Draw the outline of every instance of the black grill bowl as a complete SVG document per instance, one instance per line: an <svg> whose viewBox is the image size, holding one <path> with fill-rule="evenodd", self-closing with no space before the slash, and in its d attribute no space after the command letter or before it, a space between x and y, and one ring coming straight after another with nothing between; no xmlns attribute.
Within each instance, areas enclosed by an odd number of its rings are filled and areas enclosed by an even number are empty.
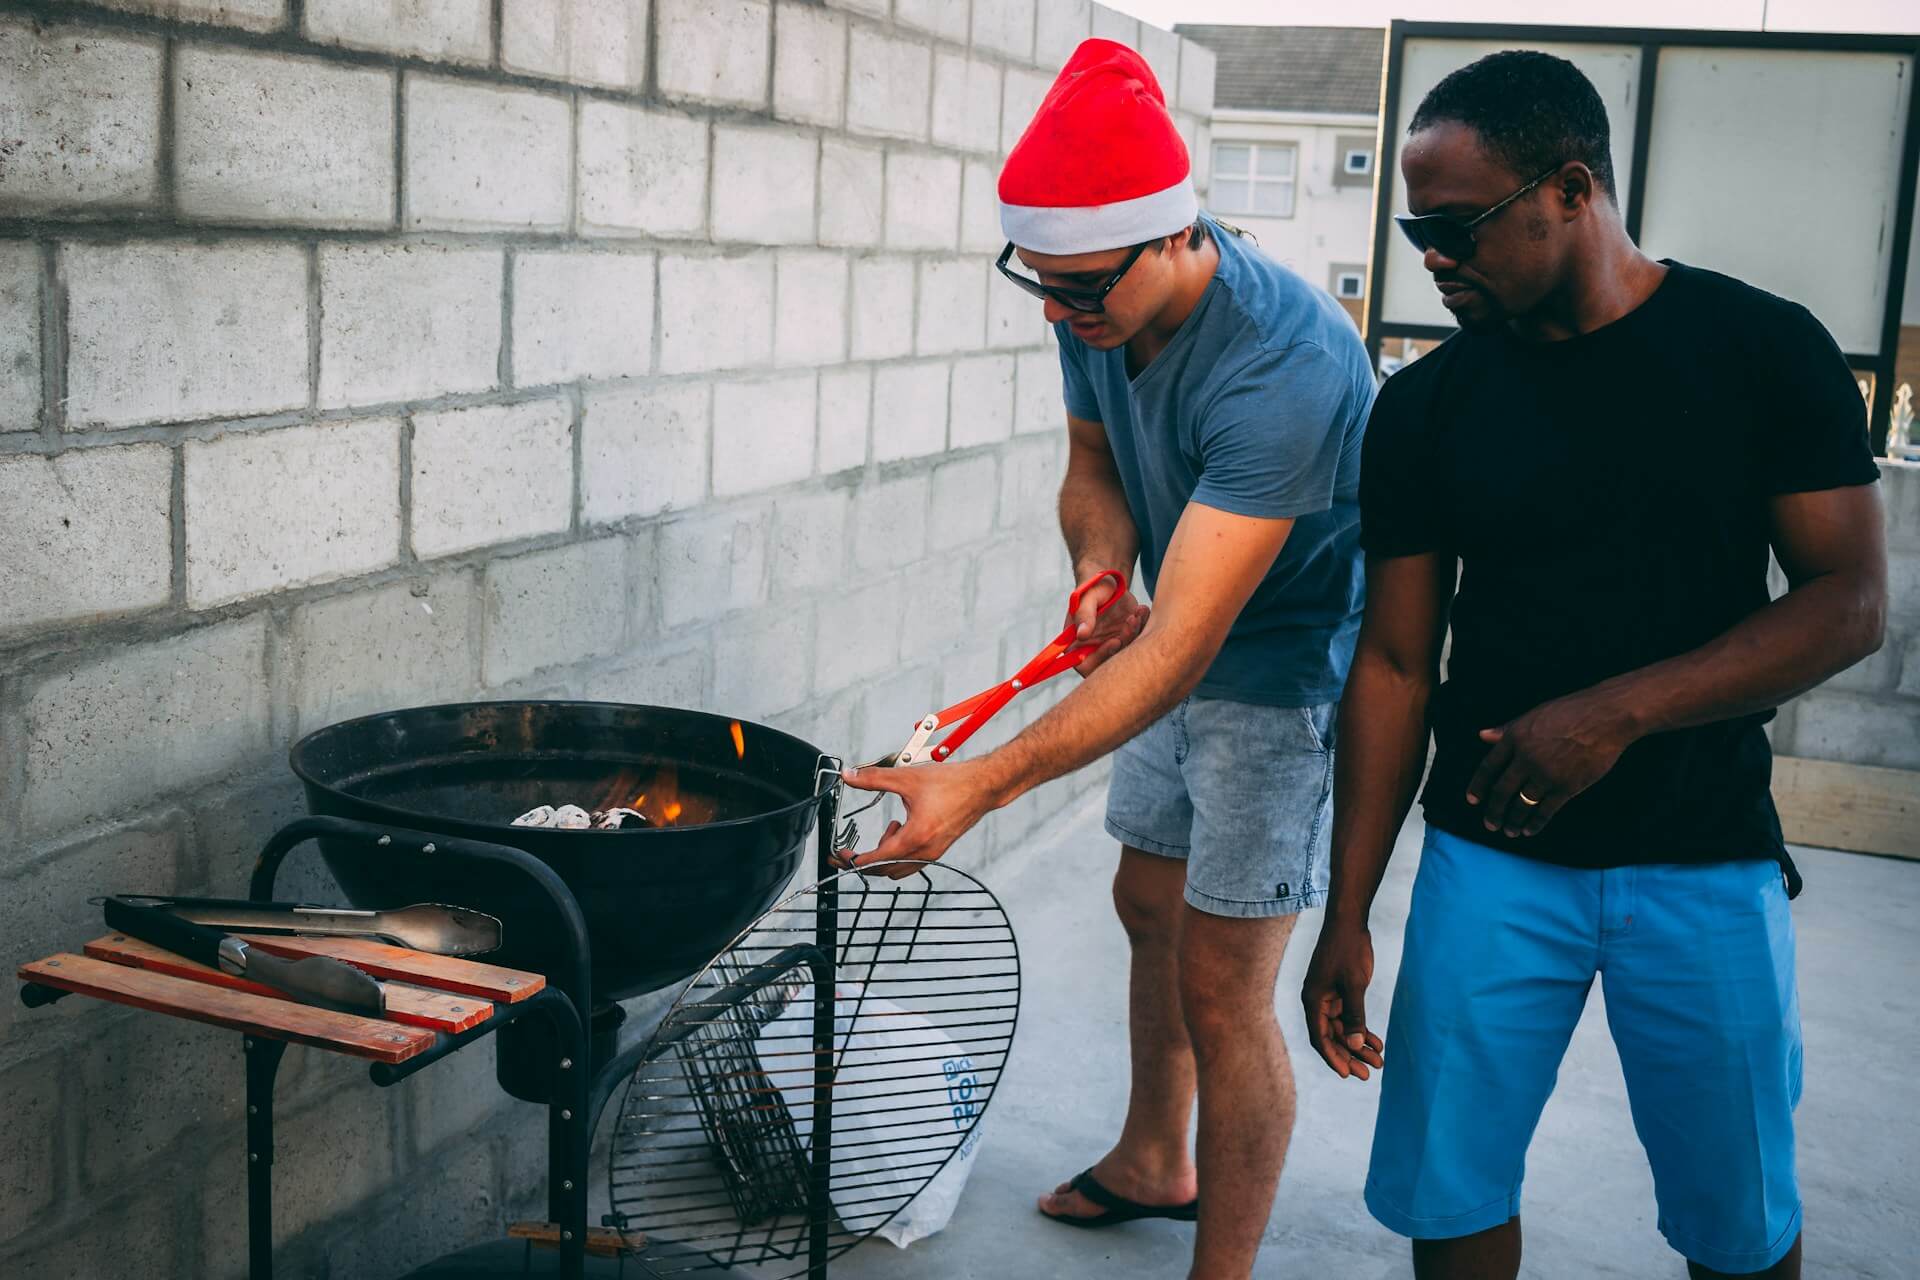
<svg viewBox="0 0 1920 1280"><path fill-rule="evenodd" d="M290 751L311 812L518 847L550 865L573 892L585 918L592 949L592 981L597 999L622 999L666 986L697 971L777 899L804 857L820 806L816 791L820 750L784 732L742 721L745 755L738 754L729 718L688 710L598 702L526 701L455 704L404 709L343 722L306 735ZM552 910L528 897L523 882L471 862L440 869L431 859L321 840L324 861L354 906L373 909L440 901L497 915L504 923L504 947L486 958L495 963L553 973L566 959ZM714 820L697 824L601 832L514 827L511 818L542 803L592 805L623 770L647 773L669 764L678 770L681 791L713 800Z"/></svg>

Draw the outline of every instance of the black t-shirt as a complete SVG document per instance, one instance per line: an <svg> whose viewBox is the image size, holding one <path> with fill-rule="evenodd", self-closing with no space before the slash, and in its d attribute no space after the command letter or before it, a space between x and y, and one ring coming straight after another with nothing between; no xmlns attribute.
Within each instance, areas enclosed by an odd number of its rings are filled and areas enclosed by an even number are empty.
<svg viewBox="0 0 1920 1280"><path fill-rule="evenodd" d="M1719 274L1671 263L1662 283L1641 306L1603 329L1562 342L1527 343L1506 333L1460 333L1385 382L1366 429L1361 480L1362 546L1374 558L1439 551L1460 557L1447 676L1430 709L1436 756L1422 801L1429 824L1464 838L1549 862L1581 867L1779 858L1797 889L1770 792L1771 752L1762 727L1772 712L1647 737L1633 744L1600 782L1568 803L1539 835L1512 839L1487 831L1464 791L1488 748L1477 735L1552 699L1702 646L1769 602L1769 496L1876 482L1862 396L1836 343L1805 308Z"/></svg>

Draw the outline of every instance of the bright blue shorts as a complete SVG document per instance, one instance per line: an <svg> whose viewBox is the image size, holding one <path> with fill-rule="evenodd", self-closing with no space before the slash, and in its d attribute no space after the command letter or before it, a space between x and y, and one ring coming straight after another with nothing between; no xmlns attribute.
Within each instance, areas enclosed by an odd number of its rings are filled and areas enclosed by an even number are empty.
<svg viewBox="0 0 1920 1280"><path fill-rule="evenodd" d="M1793 1113L1801 1092L1802 1058L1791 921L1779 865L1772 860L1580 870L1524 859L1428 828L1386 1038L1386 1063L1366 1194L1369 1210L1387 1227L1410 1238L1453 1238L1495 1227L1519 1213L1525 1153L1596 974L1601 976L1609 1028L1621 1060L1635 1128L1652 1167L1662 1235L1686 1258L1727 1274L1765 1270L1787 1252L1801 1231L1801 1209L1795 1169Z"/></svg>

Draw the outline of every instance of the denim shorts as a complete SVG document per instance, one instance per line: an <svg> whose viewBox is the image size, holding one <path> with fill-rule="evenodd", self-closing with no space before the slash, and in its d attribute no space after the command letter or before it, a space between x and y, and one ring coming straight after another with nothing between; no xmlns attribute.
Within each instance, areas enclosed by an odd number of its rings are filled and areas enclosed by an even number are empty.
<svg viewBox="0 0 1920 1280"><path fill-rule="evenodd" d="M1483 846L1429 827L1417 877L1386 1034L1380 1103L1365 1197L1372 1215L1393 1231L1415 1238L1453 1238L1495 1227L1519 1213L1525 1153L1596 975L1601 978L1609 1027L1622 1066L1633 1124L1651 1167L1662 1235L1685 1258L1721 1272L1740 1274L1771 1268L1800 1235L1801 1205L1796 1182L1793 1112L1801 1092L1802 1048L1794 973L1794 936L1779 864L1771 858L1700 865L1654 864L1588 870L1555 866Z"/></svg>
<svg viewBox="0 0 1920 1280"><path fill-rule="evenodd" d="M1196 909L1221 917L1258 918L1293 914L1324 903L1328 881L1336 704L1288 708L1193 696L1182 702L1115 753L1106 814L1106 830L1124 844L1144 852L1187 861L1185 900Z"/></svg>

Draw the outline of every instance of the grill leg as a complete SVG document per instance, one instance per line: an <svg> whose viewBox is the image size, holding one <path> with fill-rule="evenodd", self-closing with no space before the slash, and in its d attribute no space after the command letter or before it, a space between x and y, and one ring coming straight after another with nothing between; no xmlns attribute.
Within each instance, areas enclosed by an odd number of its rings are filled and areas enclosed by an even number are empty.
<svg viewBox="0 0 1920 1280"><path fill-rule="evenodd" d="M273 1096L277 1071L286 1048L286 1042L243 1036L242 1048L246 1055L248 1232L249 1250L249 1280L273 1280L272 1188L273 1136Z"/></svg>
<svg viewBox="0 0 1920 1280"><path fill-rule="evenodd" d="M835 1063L834 1056L835 980L838 958L837 931L837 884L830 878L838 874L831 861L837 807L831 790L823 800L817 835L816 881L820 884L816 899L815 942L819 957L813 964L814 1010L813 1024L814 1082L810 1162L808 1280L827 1280L829 1248L829 1222L833 1212L830 1189Z"/></svg>

